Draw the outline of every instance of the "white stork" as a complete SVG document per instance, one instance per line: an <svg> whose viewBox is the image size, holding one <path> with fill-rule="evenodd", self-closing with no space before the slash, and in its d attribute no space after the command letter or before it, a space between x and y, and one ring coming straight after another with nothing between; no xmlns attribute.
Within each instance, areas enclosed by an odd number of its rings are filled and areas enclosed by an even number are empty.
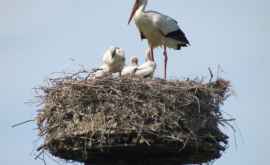
<svg viewBox="0 0 270 165"><path fill-rule="evenodd" d="M121 76L132 76L134 75L136 70L138 67L138 58L136 57L132 57L131 60L131 65L125 66L124 69L123 69L121 74L123 75Z"/></svg>
<svg viewBox="0 0 270 165"><path fill-rule="evenodd" d="M121 73L122 70L125 64L125 54L124 50L118 47L110 47L105 53L103 57L103 63L108 66L109 70L109 72L114 73Z"/></svg>
<svg viewBox="0 0 270 165"><path fill-rule="evenodd" d="M103 65L96 69L94 69L93 77L94 79L101 78L108 76L112 75L111 74L109 71L109 67L107 65L103 64Z"/></svg>
<svg viewBox="0 0 270 165"><path fill-rule="evenodd" d="M121 72L125 64L125 53L123 49L116 47L110 47L110 48L106 50L105 54L103 56L103 64L97 69L96 70L94 74L94 78L100 78L105 76L110 75L114 73L119 73L121 76Z"/></svg>
<svg viewBox="0 0 270 165"><path fill-rule="evenodd" d="M135 76L143 78L153 78L154 73L156 69L156 64L153 60L150 52L150 49L147 49L146 54L146 62L138 67L136 68L135 72Z"/></svg>
<svg viewBox="0 0 270 165"><path fill-rule="evenodd" d="M137 26L141 35L141 39L147 39L151 52L152 60L154 60L154 48L161 46L163 46L164 50L163 54L164 54L164 77L166 80L167 74L167 59L168 61L167 52L167 47L179 50L183 47L187 47L189 44L189 42L184 33L179 27L177 21L176 21L170 17L155 11L145 11L146 5L147 7L148 0L135 0L135 3L130 16L129 21L129 25L131 21L134 18L136 26Z"/></svg>

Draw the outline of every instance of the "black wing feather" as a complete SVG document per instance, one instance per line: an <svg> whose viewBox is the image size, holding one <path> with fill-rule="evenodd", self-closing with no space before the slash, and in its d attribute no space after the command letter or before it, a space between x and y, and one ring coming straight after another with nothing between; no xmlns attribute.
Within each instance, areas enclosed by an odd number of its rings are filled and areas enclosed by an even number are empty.
<svg viewBox="0 0 270 165"><path fill-rule="evenodd" d="M140 35L142 40L147 38L145 36L141 31L140 31Z"/></svg>
<svg viewBox="0 0 270 165"><path fill-rule="evenodd" d="M184 32L180 29L175 31L174 31L167 34L166 36L167 38L171 38L181 42L183 44L180 46L186 46L190 45L190 43L187 38Z"/></svg>

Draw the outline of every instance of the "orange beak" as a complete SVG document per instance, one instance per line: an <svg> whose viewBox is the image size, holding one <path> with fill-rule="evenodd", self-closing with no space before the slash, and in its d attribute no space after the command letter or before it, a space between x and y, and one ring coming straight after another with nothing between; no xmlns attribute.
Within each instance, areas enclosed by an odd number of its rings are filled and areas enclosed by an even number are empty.
<svg viewBox="0 0 270 165"><path fill-rule="evenodd" d="M129 25L132 20L134 16L134 15L139 7L139 0L136 0L134 5L129 19L128 23Z"/></svg>

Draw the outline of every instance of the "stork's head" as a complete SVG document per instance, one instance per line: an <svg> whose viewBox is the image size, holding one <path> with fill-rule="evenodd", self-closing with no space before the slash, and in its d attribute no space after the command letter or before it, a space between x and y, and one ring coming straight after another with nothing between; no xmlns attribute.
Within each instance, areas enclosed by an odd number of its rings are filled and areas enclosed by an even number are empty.
<svg viewBox="0 0 270 165"><path fill-rule="evenodd" d="M124 50L118 47L112 46L107 50L107 52L111 57L112 59L118 57L116 56L124 57L125 55L125 54Z"/></svg>
<svg viewBox="0 0 270 165"><path fill-rule="evenodd" d="M148 0L135 0L135 4L134 5L128 22L129 25L134 16L136 12L139 8L139 7L144 6L145 8L146 4L147 6Z"/></svg>
<svg viewBox="0 0 270 165"><path fill-rule="evenodd" d="M120 61L125 61L125 54L124 50L118 47L112 46L105 52L105 53L103 57L103 62L108 65L110 65L114 63L115 63L115 61L119 62Z"/></svg>
<svg viewBox="0 0 270 165"><path fill-rule="evenodd" d="M113 52L115 53L111 56L115 57L115 55L123 59L125 58L125 53L123 49L118 47L116 47Z"/></svg>
<svg viewBox="0 0 270 165"><path fill-rule="evenodd" d="M135 56L131 58L131 64L134 65L138 65L139 61L137 57L136 58Z"/></svg>

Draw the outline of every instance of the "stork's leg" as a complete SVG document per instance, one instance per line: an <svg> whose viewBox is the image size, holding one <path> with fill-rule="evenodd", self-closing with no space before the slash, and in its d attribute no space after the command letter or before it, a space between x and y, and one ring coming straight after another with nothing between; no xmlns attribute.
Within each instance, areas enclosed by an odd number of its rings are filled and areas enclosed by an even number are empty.
<svg viewBox="0 0 270 165"><path fill-rule="evenodd" d="M150 51L151 55L151 60L154 61L155 61L154 56L154 49L151 45Z"/></svg>
<svg viewBox="0 0 270 165"><path fill-rule="evenodd" d="M167 64L168 60L167 51L167 47L168 46L164 45L164 53L163 51L164 59L164 78L166 81L167 77Z"/></svg>

